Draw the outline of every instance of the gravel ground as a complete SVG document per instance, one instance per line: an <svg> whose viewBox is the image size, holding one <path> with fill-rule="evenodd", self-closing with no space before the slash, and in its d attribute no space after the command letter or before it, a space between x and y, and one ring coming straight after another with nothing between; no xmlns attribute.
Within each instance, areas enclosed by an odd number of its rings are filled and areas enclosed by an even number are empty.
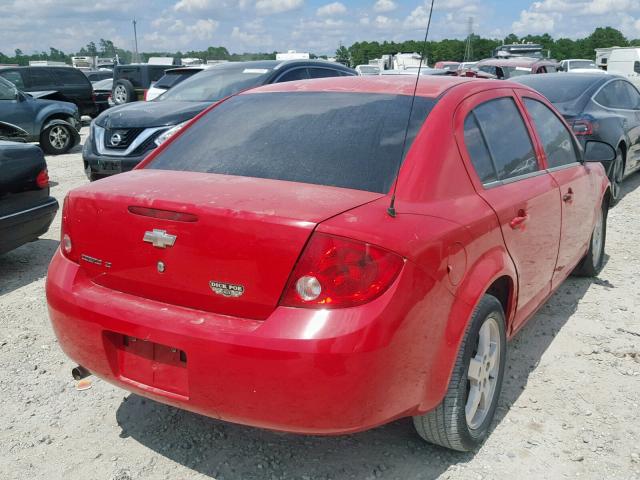
<svg viewBox="0 0 640 480"><path fill-rule="evenodd" d="M609 260L598 280L570 278L509 346L505 383L493 433L485 445L475 454L458 454L424 444L415 434L410 420L401 420L366 433L334 438L322 438L286 435L220 422L149 401L95 379L90 390L77 392L69 370L74 366L60 351L48 322L44 292L44 279L48 263L58 244L60 218L45 237L0 258L0 388L3 396L0 417L0 479L8 479L307 479L442 479L545 478L640 479L640 314L638 240L640 236L640 174L625 181L623 201L610 213L607 249ZM48 158L53 193L61 203L67 190L85 183L79 146L71 154Z"/></svg>

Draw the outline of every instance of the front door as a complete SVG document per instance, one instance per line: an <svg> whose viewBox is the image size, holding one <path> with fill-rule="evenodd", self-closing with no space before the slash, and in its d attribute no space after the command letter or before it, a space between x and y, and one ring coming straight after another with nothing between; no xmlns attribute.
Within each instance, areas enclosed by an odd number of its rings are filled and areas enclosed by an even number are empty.
<svg viewBox="0 0 640 480"><path fill-rule="evenodd" d="M516 267L518 276L518 289L516 317L511 327L515 329L532 314L551 291L551 282L557 258L560 239L561 219L560 193L557 183L543 168L530 133L512 90L505 89L479 94L467 99L456 114L464 116L464 144L463 155L477 174L474 183L479 194L492 208L498 217L506 247ZM496 93L503 94L496 99Z"/></svg>
<svg viewBox="0 0 640 480"><path fill-rule="evenodd" d="M593 165L585 165L580 162L574 137L565 124L541 99L533 98L530 92L521 91L523 102L530 117L543 150L547 170L559 185L562 202L562 226L560 247L553 280L553 289L566 278L581 259L588 246L593 229L595 212L593 206L599 193L599 186L593 175Z"/></svg>

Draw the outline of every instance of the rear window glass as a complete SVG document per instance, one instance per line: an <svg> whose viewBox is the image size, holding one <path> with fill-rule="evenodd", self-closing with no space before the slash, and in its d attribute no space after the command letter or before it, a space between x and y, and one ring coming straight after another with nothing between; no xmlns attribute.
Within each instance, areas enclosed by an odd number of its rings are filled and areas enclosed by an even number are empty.
<svg viewBox="0 0 640 480"><path fill-rule="evenodd" d="M135 67L120 67L114 77L116 79L124 79L128 80L135 86L139 86L141 83L141 72L139 68Z"/></svg>
<svg viewBox="0 0 640 480"><path fill-rule="evenodd" d="M586 90L599 80L589 76L580 77L576 76L566 77L562 74L549 76L535 77L528 78L525 83L542 94L553 103L561 103L573 101L584 94Z"/></svg>
<svg viewBox="0 0 640 480"><path fill-rule="evenodd" d="M359 93L297 93L282 93L245 94L230 99L211 111L190 128L149 164L146 168L212 173L289 181L332 186L384 193L389 191L396 176L411 102L411 96ZM433 99L417 98L407 141L407 151L425 119L436 103Z"/></svg>
<svg viewBox="0 0 640 480"><path fill-rule="evenodd" d="M161 88L168 89L180 83L186 79L194 75L200 71L198 70L192 70L194 71L171 72L167 73L161 78L158 81L154 86L157 88Z"/></svg>
<svg viewBox="0 0 640 480"><path fill-rule="evenodd" d="M35 67L31 68L30 67L31 86L33 88L43 87L48 88L54 88L56 83L50 69L43 67Z"/></svg>

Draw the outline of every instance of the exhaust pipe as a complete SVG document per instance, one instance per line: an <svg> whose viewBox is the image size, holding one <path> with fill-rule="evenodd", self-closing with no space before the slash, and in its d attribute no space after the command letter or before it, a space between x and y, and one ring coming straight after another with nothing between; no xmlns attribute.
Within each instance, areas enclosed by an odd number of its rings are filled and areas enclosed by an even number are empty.
<svg viewBox="0 0 640 480"><path fill-rule="evenodd" d="M73 378L77 381L81 380L91 375L92 375L90 371L84 367L79 365L74 368L73 368L71 373L72 373Z"/></svg>

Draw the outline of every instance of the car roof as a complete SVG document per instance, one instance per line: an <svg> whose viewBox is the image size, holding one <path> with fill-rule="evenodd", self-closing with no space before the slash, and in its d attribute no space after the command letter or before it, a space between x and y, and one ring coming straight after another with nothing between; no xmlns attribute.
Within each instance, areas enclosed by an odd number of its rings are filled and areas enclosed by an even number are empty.
<svg viewBox="0 0 640 480"><path fill-rule="evenodd" d="M404 76L339 77L279 83L259 87L243 93L244 94L284 92L340 92L386 94L397 95L413 95L417 79L416 75ZM495 82L455 76L421 76L416 93L420 97L437 98L451 88L460 85L472 82L479 85L482 81L495 88ZM504 86L504 82L499 85Z"/></svg>

